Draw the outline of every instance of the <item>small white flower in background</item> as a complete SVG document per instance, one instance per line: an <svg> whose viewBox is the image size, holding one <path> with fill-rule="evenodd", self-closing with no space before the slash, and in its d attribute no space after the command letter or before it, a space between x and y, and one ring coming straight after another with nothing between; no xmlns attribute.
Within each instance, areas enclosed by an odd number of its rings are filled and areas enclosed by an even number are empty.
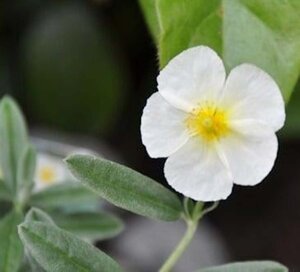
<svg viewBox="0 0 300 272"><path fill-rule="evenodd" d="M222 61L212 49L204 46L199 46L184 51L173 59L169 63L160 73L157 79L158 83L158 92L154 93L148 100L143 113L141 126L142 140L150 156L154 158L163 157L168 157L164 169L165 176L169 184L177 191L195 200L202 201L214 201L227 198L230 194L234 183L241 185L255 185L262 181L271 170L277 155L278 143L275 133L283 126L285 118L284 102L280 91L276 83L266 72L251 64L243 64L234 68L226 79L225 69Z"/></svg>
<svg viewBox="0 0 300 272"><path fill-rule="evenodd" d="M39 153L37 157L37 164L35 176L35 182L34 191L38 191L47 187L53 185L63 182L65 182L68 177L67 171L64 165L62 160L54 156L49 155L44 153Z"/></svg>

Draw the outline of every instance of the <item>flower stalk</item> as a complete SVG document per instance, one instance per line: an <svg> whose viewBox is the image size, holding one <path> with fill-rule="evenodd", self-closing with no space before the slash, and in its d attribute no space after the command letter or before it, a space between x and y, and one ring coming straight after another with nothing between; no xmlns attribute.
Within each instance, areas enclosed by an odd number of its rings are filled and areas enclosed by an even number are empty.
<svg viewBox="0 0 300 272"><path fill-rule="evenodd" d="M185 251L189 245L192 240L197 229L198 224L198 220L188 220L187 223L187 229L185 234L177 246L160 269L159 272L167 272L171 271L171 270Z"/></svg>
<svg viewBox="0 0 300 272"><path fill-rule="evenodd" d="M183 201L184 213L183 217L187 225L187 229L184 235L174 250L160 269L159 272L170 272L172 268L173 268L187 248L192 240L196 232L200 219L206 214L214 210L218 206L219 202L215 202L210 206L206 208L204 206L204 202L197 202L193 204L193 208L190 209L189 206L191 199L185 197Z"/></svg>

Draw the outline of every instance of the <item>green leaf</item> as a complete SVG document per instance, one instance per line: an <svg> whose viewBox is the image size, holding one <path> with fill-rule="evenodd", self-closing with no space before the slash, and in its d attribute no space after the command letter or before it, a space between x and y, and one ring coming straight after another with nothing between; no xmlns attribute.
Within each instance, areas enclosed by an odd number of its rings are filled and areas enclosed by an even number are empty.
<svg viewBox="0 0 300 272"><path fill-rule="evenodd" d="M36 221L54 225L58 225L59 227L79 236L86 239L93 240L102 240L106 239L111 238L117 235L122 231L124 227L122 221L117 217L107 213L101 212L96 213L94 212L88 212L84 213L82 212L70 214L54 213L53 212L51 217L43 211L37 208L31 208L29 212L27 213L25 218L25 222Z"/></svg>
<svg viewBox="0 0 300 272"><path fill-rule="evenodd" d="M19 234L24 245L37 262L48 272L62 272L60 271L69 272L108 272L121 271L119 265L107 255L102 252L91 245L81 240L74 235L62 230L55 226L46 223L34 221L22 223L19 227Z"/></svg>
<svg viewBox="0 0 300 272"><path fill-rule="evenodd" d="M300 25L300 1L290 0L283 1L273 0L266 1L256 0L192 0L188 1L178 0L140 0L146 19L153 34L156 38L161 69L174 57L187 48L199 45L208 45L217 51L223 59L228 71L239 64L247 62L255 64L269 73L278 83L287 102L298 78L300 69L300 37L299 33Z"/></svg>
<svg viewBox="0 0 300 272"><path fill-rule="evenodd" d="M17 225L22 221L22 217L21 213L17 212L18 211L13 210L3 218L0 222L0 239L1 243L0 250L0 272L14 272L18 271L20 265L22 260L23 254L23 247L21 242L18 236L17 229Z"/></svg>
<svg viewBox="0 0 300 272"><path fill-rule="evenodd" d="M48 214L41 210L37 208L33 207L27 213L24 221L27 222L36 221L41 222L55 226L56 226L54 222L50 216ZM31 272L41 272L45 271L34 258L28 250L26 250L25 254L30 266Z"/></svg>
<svg viewBox="0 0 300 272"><path fill-rule="evenodd" d="M6 186L6 185L3 180L0 180L0 200L4 200L7 201L11 200L11 195Z"/></svg>
<svg viewBox="0 0 300 272"><path fill-rule="evenodd" d="M167 221L176 220L180 217L182 209L181 203L176 195L164 187L153 180L131 169L119 164L100 158L88 155L73 155L65 160L72 174L84 184L93 190L106 200L117 206L135 213L146 216Z"/></svg>
<svg viewBox="0 0 300 272"><path fill-rule="evenodd" d="M52 208L57 208L66 206L70 206L79 204L81 206L88 204L93 204L98 205L99 201L99 197L95 194L77 182L67 182L49 187L41 191L37 192L33 194L30 200L32 206L36 206L49 209Z"/></svg>
<svg viewBox="0 0 300 272"><path fill-rule="evenodd" d="M28 145L23 151L23 153L20 158L19 161L17 176L17 184L18 188L19 200L22 202L27 201L30 195L32 188L34 184L34 177L36 165L36 152L34 148L30 145Z"/></svg>
<svg viewBox="0 0 300 272"><path fill-rule="evenodd" d="M33 207L27 213L25 217L25 222L29 222L36 221L45 223L55 225L54 221L52 219L48 214L41 210L37 208Z"/></svg>
<svg viewBox="0 0 300 272"><path fill-rule="evenodd" d="M15 193L17 188L17 168L24 149L28 145L27 131L24 119L20 110L16 103L12 99L8 97L4 97L0 103L0 144L1 148L0 157L1 168L3 172L4 183L5 182L12 193Z"/></svg>
<svg viewBox="0 0 300 272"><path fill-rule="evenodd" d="M153 0L154 1L144 0L140 0L140 4L144 13L147 22L151 33L156 43L160 42L159 41L161 31L161 27L159 19L159 14L157 10L156 11L157 6L158 8L157 1Z"/></svg>
<svg viewBox="0 0 300 272"><path fill-rule="evenodd" d="M101 212L97 213L93 213L89 212L89 213L60 214L53 214L52 217L56 224L60 227L83 238L91 240L102 240L106 239L111 238L119 234L123 229L123 225L122 221L118 218L110 214Z"/></svg>
<svg viewBox="0 0 300 272"><path fill-rule="evenodd" d="M31 255L29 252L26 252L26 256L27 260L29 263L30 268L30 272L43 272L45 271L37 262Z"/></svg>
<svg viewBox="0 0 300 272"><path fill-rule="evenodd" d="M240 262L223 265L199 270L199 272L288 272L288 269L284 266L276 262L272 261L249 261L245 262Z"/></svg>

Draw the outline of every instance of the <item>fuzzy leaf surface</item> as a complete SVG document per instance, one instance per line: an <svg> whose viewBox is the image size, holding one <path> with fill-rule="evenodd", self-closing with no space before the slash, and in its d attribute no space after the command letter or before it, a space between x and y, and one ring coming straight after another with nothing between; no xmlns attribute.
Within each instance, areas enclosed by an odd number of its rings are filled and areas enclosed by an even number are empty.
<svg viewBox="0 0 300 272"><path fill-rule="evenodd" d="M182 208L181 204L177 196L172 192L152 179L141 174L127 167L104 159L88 155L73 155L66 159L66 162L73 175L85 185L105 199L115 205L122 208L141 215L162 220L170 221L179 219Z"/></svg>

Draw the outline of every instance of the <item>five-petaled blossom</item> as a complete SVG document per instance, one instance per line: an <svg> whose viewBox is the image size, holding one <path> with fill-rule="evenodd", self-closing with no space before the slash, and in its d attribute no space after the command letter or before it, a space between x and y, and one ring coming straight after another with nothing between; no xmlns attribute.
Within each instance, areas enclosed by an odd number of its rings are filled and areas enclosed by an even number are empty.
<svg viewBox="0 0 300 272"><path fill-rule="evenodd" d="M280 91L276 83L266 72L251 64L243 64L236 67L231 71L226 80L226 74L222 61L212 49L204 46L198 46L184 51L171 60L168 64L160 73L157 79L159 89L148 100L143 113L141 125L142 140L150 156L154 158L163 157L168 157L164 169L165 177L172 188L188 197L200 201L214 201L227 198L230 194L234 183L241 185L255 185L262 181L271 170L277 155L278 143L275 133L283 126L285 118L284 102Z"/></svg>

